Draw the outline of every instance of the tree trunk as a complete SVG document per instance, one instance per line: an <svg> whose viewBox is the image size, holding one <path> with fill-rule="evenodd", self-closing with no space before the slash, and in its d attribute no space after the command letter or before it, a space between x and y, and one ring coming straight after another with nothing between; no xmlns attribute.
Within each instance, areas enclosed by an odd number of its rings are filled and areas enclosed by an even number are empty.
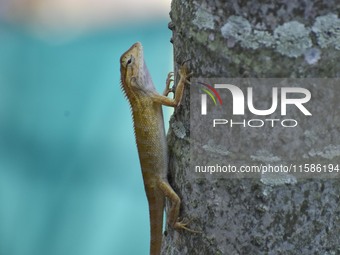
<svg viewBox="0 0 340 255"><path fill-rule="evenodd" d="M193 142L190 126L190 100L188 88L181 106L177 108L171 120L168 137L170 156L170 183L182 199L181 217L190 222L188 227L202 232L197 234L186 231L177 232L167 227L161 254L336 254L340 254L340 178L297 178L293 177L280 179L268 177L264 178L263 174L250 178L217 178L210 175L199 175L192 170L193 159L190 153L190 146ZM168 27L173 31L174 58L177 71L180 64L186 60L194 78L204 77L321 78L340 78L340 4L336 1L323 0L279 1L235 1L173 0L170 15L172 20ZM283 137L282 133L272 134L272 129L266 130L265 136L270 137L269 145L264 144L260 137L242 132L226 131L231 149L226 153L217 153L217 160L249 164L249 159L255 155L260 162L268 163L279 155L286 161L301 164L301 158L336 166L340 161L340 112L339 108L340 88L338 83L334 87L316 88L312 94L314 103L310 107L315 125L306 130L296 129L291 136ZM209 145L209 139L203 138L199 145L203 151L209 146L209 150L219 151L215 144ZM327 107L317 103L321 99L330 103Z"/></svg>

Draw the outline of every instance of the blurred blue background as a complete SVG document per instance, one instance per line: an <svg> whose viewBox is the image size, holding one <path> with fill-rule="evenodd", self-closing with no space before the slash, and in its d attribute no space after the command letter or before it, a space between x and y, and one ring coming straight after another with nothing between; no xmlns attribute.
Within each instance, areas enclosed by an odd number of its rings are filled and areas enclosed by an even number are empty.
<svg viewBox="0 0 340 255"><path fill-rule="evenodd" d="M138 40L143 43L147 63L158 91L163 91L167 73L172 70L172 46L169 41L172 33L167 28L168 16L145 19L129 20L129 24L121 20L105 20L105 25L95 26L88 29L69 30L67 36L61 35L59 26L57 33L46 34L52 28L44 27L44 34L36 33L42 30L35 21L28 25L30 18L10 20L4 14L0 25L0 255L112 255L149 254L149 225L148 210L134 137L129 106L120 89L119 56ZM165 110L168 117L171 110Z"/></svg>

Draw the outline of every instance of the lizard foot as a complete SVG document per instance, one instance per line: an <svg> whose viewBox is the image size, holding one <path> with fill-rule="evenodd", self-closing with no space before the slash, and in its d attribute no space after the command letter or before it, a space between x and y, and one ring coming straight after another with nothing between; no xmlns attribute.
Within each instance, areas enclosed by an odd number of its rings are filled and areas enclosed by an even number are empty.
<svg viewBox="0 0 340 255"><path fill-rule="evenodd" d="M193 74L193 72L190 72L189 73L188 68L186 64L184 64L180 67L179 74L181 78L182 79L186 82L184 83L190 84L190 81L189 81Z"/></svg>
<svg viewBox="0 0 340 255"><path fill-rule="evenodd" d="M166 87L163 93L164 96L168 96L169 93L174 92L173 88L170 88L171 81L172 82L174 81L173 76L174 76L174 72L169 72L166 80Z"/></svg>
<svg viewBox="0 0 340 255"><path fill-rule="evenodd" d="M188 76L188 68L186 64L183 64L179 69L179 73L180 77L185 79L185 81Z"/></svg>
<svg viewBox="0 0 340 255"><path fill-rule="evenodd" d="M193 72L191 72L187 75L186 80L185 82L190 85L191 85L190 79L193 74Z"/></svg>
<svg viewBox="0 0 340 255"><path fill-rule="evenodd" d="M174 228L177 230L184 230L189 231L189 232L198 234L199 233L203 233L200 231L193 230L187 227L187 226L192 220L189 221L185 223L184 221L179 221L174 224Z"/></svg>

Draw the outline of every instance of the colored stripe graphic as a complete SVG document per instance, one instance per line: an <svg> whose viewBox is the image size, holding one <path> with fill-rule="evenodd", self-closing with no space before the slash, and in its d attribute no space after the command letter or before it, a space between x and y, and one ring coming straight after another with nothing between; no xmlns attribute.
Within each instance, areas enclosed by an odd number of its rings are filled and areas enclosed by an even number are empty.
<svg viewBox="0 0 340 255"><path fill-rule="evenodd" d="M214 88L208 84L201 82L197 82L200 84L206 87L212 91L214 93L218 100L221 106L222 104L223 103L221 98L219 94L218 93L215 88ZM213 100L216 106L216 101L212 94L207 92L209 91L204 89L203 89L201 89L205 92L212 98L213 98Z"/></svg>
<svg viewBox="0 0 340 255"><path fill-rule="evenodd" d="M208 94L213 101L216 106L216 100L210 91L204 88L202 88L203 91Z"/></svg>

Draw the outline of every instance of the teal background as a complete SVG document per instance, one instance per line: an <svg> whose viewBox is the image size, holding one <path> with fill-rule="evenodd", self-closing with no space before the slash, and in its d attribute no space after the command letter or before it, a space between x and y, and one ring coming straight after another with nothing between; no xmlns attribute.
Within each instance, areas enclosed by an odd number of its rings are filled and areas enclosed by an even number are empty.
<svg viewBox="0 0 340 255"><path fill-rule="evenodd" d="M110 28L89 32L67 42L57 42L42 40L18 26L1 23L0 28L0 255L112 255L149 254L149 227L148 210L133 133L129 106L120 89L119 56L137 41L141 41L144 47L146 61L158 90L163 91L167 73L172 70L172 46L169 41L171 36L166 20L151 23Z"/></svg>

